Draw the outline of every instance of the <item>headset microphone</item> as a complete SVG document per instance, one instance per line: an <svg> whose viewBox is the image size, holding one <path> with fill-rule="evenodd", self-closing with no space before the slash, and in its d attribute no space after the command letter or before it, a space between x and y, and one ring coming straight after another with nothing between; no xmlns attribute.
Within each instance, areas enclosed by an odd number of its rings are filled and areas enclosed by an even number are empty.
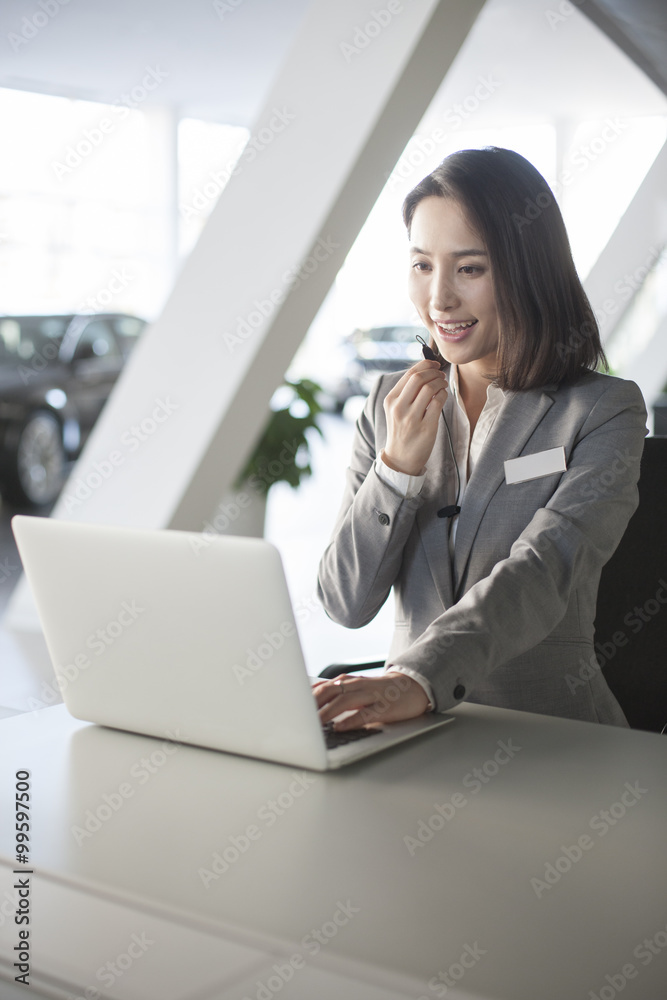
<svg viewBox="0 0 667 1000"><path fill-rule="evenodd" d="M437 512L437 516L441 518L450 518L456 515L461 512L461 507L457 505L452 505L444 507Z"/></svg>
<svg viewBox="0 0 667 1000"><path fill-rule="evenodd" d="M416 339L421 345L422 353L425 360L435 361L439 361L432 349L424 340L420 335L416 335Z"/></svg>
<svg viewBox="0 0 667 1000"><path fill-rule="evenodd" d="M460 495L461 487L458 466L455 456L449 428L443 410L442 415L445 425L450 449L456 473L457 481L457 502ZM445 506L436 512L439 518L452 518L460 513L461 507L457 504ZM421 345L423 357L427 360L439 361L432 349L423 339L419 334L415 337Z"/></svg>

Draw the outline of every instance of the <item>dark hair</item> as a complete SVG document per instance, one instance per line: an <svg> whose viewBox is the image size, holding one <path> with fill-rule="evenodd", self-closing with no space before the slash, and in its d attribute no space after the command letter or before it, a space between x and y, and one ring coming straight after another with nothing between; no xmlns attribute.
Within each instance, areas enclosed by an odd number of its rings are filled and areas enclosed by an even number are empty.
<svg viewBox="0 0 667 1000"><path fill-rule="evenodd" d="M526 390L551 383L574 382L586 370L607 364L601 344L597 321L575 269L563 219L553 194L542 175L521 155L509 149L491 147L459 151L449 156L408 194L403 205L403 218L409 234L416 206L423 198L435 195L454 199L463 207L470 225L484 242L489 255L500 325L497 384L505 390Z"/></svg>

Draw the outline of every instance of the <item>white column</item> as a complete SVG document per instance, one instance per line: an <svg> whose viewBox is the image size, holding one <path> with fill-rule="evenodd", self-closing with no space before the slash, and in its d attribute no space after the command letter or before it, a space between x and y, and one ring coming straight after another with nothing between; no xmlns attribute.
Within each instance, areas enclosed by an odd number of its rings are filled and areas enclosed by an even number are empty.
<svg viewBox="0 0 667 1000"><path fill-rule="evenodd" d="M178 197L178 128L179 116L176 108L163 105L158 106L147 106L143 109L150 140L148 144L151 156L150 173L154 180L151 193L159 221L159 232L157 236L160 242L165 299L174 285L178 263L179 212Z"/></svg>

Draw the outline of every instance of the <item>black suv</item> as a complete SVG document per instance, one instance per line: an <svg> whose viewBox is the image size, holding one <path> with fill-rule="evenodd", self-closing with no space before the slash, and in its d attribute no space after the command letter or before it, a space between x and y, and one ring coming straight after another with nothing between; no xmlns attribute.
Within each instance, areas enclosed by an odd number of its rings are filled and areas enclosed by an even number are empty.
<svg viewBox="0 0 667 1000"><path fill-rule="evenodd" d="M122 314L14 316L0 317L0 493L11 502L20 505L40 506L51 503L57 498L65 479L68 463L78 456L145 324L143 320Z"/></svg>

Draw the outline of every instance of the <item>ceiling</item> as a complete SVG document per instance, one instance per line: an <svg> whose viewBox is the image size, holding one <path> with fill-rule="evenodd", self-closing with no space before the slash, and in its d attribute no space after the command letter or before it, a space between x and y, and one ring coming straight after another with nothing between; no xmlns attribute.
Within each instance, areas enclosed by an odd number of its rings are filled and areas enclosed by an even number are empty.
<svg viewBox="0 0 667 1000"><path fill-rule="evenodd" d="M309 0L207 0L198 4L181 0L75 0L61 7L36 29L28 20L44 8L24 0L1 0L0 30L6 41L0 72L0 86L110 103L139 84L149 68L165 77L145 102L172 106L179 115L251 127L309 4ZM506 121L615 115L665 114L665 96L657 87L667 78L667 6L663 0L574 0L570 14L555 21L547 13L569 8L556 0L548 7L531 0L489 0L445 82L453 100L471 93L481 75L495 73L503 85L476 117L481 125L487 116ZM576 8L584 10L615 37L616 45ZM653 83L618 49L619 44L650 73Z"/></svg>
<svg viewBox="0 0 667 1000"><path fill-rule="evenodd" d="M0 86L111 104L140 83L148 67L168 75L145 103L169 104L185 116L246 126L256 118L266 93L285 56L310 0L223 0L195 2L183 0L70 0L24 44L21 35L25 18L40 10L38 3L21 0L2 0L0 7L0 34L3 39ZM20 38L12 46L9 35Z"/></svg>

